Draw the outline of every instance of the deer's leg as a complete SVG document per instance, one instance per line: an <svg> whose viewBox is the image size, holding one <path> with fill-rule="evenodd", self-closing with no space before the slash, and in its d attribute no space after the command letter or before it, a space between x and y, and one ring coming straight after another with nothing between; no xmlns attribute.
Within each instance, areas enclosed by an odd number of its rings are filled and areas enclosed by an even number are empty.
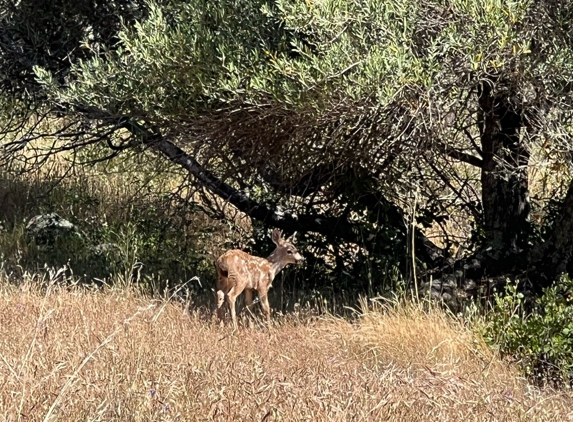
<svg viewBox="0 0 573 422"><path fill-rule="evenodd" d="M222 271L217 265L217 281L216 286L217 290L216 293L217 307L216 312L218 320L222 323L224 316L224 311L223 307L225 299L225 294L228 290L228 274L226 271Z"/></svg>
<svg viewBox="0 0 573 422"><path fill-rule="evenodd" d="M224 311L223 306L225 299L225 294L222 290L218 290L217 293L217 317L221 322L223 319L224 315Z"/></svg>
<svg viewBox="0 0 573 422"><path fill-rule="evenodd" d="M235 306L236 296L228 296L228 300L232 319L233 324L235 331L238 327Z"/></svg>
<svg viewBox="0 0 573 422"><path fill-rule="evenodd" d="M259 296L261 303L262 307L266 317L267 323L270 323L271 319L270 305L269 305L267 292L263 292L259 292Z"/></svg>
<svg viewBox="0 0 573 422"><path fill-rule="evenodd" d="M230 310L233 323L235 330L238 327L235 306L236 298L240 295L243 289L239 288L236 283L235 286L231 288L227 294L227 298L229 305Z"/></svg>
<svg viewBox="0 0 573 422"><path fill-rule="evenodd" d="M247 309L251 312L252 312L253 302L253 291L250 289L246 289L245 292L245 302Z"/></svg>

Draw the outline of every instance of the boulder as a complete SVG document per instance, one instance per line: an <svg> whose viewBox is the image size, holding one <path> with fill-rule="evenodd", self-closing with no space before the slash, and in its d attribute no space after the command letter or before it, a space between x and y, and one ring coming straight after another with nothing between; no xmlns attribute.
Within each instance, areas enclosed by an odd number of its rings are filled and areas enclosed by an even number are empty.
<svg viewBox="0 0 573 422"><path fill-rule="evenodd" d="M28 222L26 226L26 232L29 237L35 240L36 244L41 245L47 245L54 244L58 238L66 238L72 235L81 236L77 226L55 213L49 213L33 216Z"/></svg>

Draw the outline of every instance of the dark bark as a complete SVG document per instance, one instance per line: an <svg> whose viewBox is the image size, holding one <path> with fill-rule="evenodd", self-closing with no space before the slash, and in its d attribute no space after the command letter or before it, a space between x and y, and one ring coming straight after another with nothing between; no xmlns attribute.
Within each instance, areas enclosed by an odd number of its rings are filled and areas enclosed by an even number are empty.
<svg viewBox="0 0 573 422"><path fill-rule="evenodd" d="M527 246L528 222L530 209L528 191L527 167L529 156L520 139L520 130L523 125L521 111L517 105L513 103L513 98L506 94L494 94L492 82L487 80L479 86L478 95L481 118L480 136L483 161L481 180L482 188L483 224L485 235L485 249L493 260L498 271L504 271L514 266L518 255Z"/></svg>

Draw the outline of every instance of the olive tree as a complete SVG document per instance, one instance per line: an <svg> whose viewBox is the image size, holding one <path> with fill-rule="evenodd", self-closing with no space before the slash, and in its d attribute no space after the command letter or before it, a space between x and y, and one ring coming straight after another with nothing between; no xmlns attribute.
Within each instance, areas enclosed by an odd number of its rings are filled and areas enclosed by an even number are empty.
<svg viewBox="0 0 573 422"><path fill-rule="evenodd" d="M254 221L305 234L316 265L333 266L338 275L347 274L362 280L382 279L394 262L403 270L418 267L437 274L455 263L446 250L432 242L424 228L443 228L442 239L452 237L446 225L455 215L473 229L460 236L472 264L463 261L471 278L534 269L549 280L569 269L573 245L565 235L573 222L568 203L573 200L573 187L568 190L560 207L550 214L547 199L531 202L529 180L541 162L559 170L559 186L569 184L573 58L571 27L573 8L567 1L377 0L265 1L261 0L207 1L147 3L142 18L124 22L113 47L95 51L88 38L77 47L91 53L72 62L64 78L42 63L34 64L35 78L54 118L61 120L56 148L98 147L103 160L127 150L150 150L188 171L216 209L217 198L227 201ZM45 133L41 129L4 145L13 152Z"/></svg>

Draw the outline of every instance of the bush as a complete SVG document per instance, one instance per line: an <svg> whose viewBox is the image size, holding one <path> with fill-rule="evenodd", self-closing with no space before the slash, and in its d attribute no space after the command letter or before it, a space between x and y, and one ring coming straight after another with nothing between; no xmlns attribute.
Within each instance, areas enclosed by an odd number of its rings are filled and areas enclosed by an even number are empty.
<svg viewBox="0 0 573 422"><path fill-rule="evenodd" d="M543 295L528 304L523 294L519 291L516 283L508 284L504 293L496 296L492 312L487 314L484 338L489 344L499 349L502 354L516 359L527 376L539 384L566 385L572 386L573 380L573 281L565 275L551 287L544 290Z"/></svg>

